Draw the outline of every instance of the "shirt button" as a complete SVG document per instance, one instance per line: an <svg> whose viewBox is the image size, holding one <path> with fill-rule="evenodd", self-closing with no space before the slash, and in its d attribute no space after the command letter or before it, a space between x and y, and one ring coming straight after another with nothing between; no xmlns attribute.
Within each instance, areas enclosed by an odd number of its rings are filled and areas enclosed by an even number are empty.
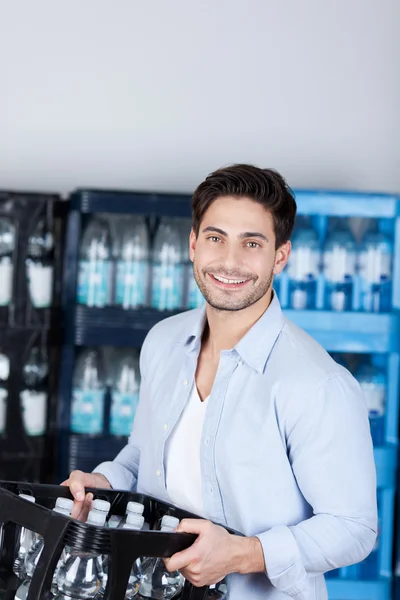
<svg viewBox="0 0 400 600"><path fill-rule="evenodd" d="M161 476L161 472L162 471L158 470L156 472L157 477L160 477Z"/></svg>
<svg viewBox="0 0 400 600"><path fill-rule="evenodd" d="M241 366L243 363L244 362L240 359L239 358L238 365L239 366Z"/></svg>
<svg viewBox="0 0 400 600"><path fill-rule="evenodd" d="M183 382L186 387L189 383L189 382L186 378Z"/></svg>
<svg viewBox="0 0 400 600"><path fill-rule="evenodd" d="M167 430L168 428L168 424L164 424L164 430Z"/></svg>

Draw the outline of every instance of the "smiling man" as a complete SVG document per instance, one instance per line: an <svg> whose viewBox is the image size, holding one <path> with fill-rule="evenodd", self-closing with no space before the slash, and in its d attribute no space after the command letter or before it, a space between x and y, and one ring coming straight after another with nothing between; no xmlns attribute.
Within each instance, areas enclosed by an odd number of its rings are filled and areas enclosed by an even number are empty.
<svg viewBox="0 0 400 600"><path fill-rule="evenodd" d="M195 278L206 300L206 306L162 321L150 331L142 348L140 399L131 440L114 461L99 465L92 475L74 471L67 482L77 501L75 514L84 509L84 485L128 489L151 494L210 520L183 520L178 530L199 534L194 545L167 560L169 570L180 569L184 576L197 586L208 585L227 577L229 600L276 600L291 597L297 600L326 600L327 594L323 573L364 559L373 547L377 532L376 481L367 410L357 381L302 330L285 318L272 288L273 276L281 272L289 259L296 205L291 191L277 172L248 165L236 165L215 171L198 187L193 196L193 228L190 235L190 252ZM232 536L211 520L242 531L245 537Z"/></svg>

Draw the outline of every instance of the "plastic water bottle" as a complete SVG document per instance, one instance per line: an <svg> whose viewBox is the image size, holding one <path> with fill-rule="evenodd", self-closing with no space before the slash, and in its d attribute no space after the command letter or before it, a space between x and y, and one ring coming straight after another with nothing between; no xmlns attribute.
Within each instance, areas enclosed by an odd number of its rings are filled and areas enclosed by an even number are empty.
<svg viewBox="0 0 400 600"><path fill-rule="evenodd" d="M148 229L144 218L140 217L133 217L121 222L118 233L118 238L116 241L116 271L115 294L115 304L126 309L131 309L146 305L148 294L150 271L150 246Z"/></svg>
<svg viewBox="0 0 400 600"><path fill-rule="evenodd" d="M35 230L28 240L28 248L26 264L28 288L31 302L34 307L39 308L48 308L52 305L53 285L54 243L52 234L48 229L44 220L40 220Z"/></svg>
<svg viewBox="0 0 400 600"><path fill-rule="evenodd" d="M183 587L184 579L179 571L169 572L166 568L162 558L156 558L148 557L141 559L141 581L137 598L141 600L145 599L158 600L170 600L179 594ZM164 516L161 523L161 531L166 532L173 532L179 523L179 519L169 516Z"/></svg>
<svg viewBox="0 0 400 600"><path fill-rule="evenodd" d="M94 552L88 552L80 550L75 550L71 548L69 552L69 556L64 565L59 569L57 579L58 594L55 600L83 600L96 598L102 586L104 575L102 565L102 556ZM88 516L87 520L87 524L104 527L106 518L106 513L93 507Z"/></svg>
<svg viewBox="0 0 400 600"><path fill-rule="evenodd" d="M183 278L183 306L190 309L198 308L204 305L205 299L197 285L193 271L193 262L190 260L189 239L192 223L190 219L176 219L180 227L182 246Z"/></svg>
<svg viewBox="0 0 400 600"><path fill-rule="evenodd" d="M13 255L15 248L15 226L9 219L2 217L0 220L0 279L1 283L0 290L0 307L8 306L12 300L13 290Z"/></svg>
<svg viewBox="0 0 400 600"><path fill-rule="evenodd" d="M4 433L6 428L7 405L8 393L7 382L9 377L10 367L10 361L7 355L1 352L0 353L0 435Z"/></svg>
<svg viewBox="0 0 400 600"><path fill-rule="evenodd" d="M18 589L15 595L15 600L26 600L33 575L39 561L44 545L44 540L42 536L34 534L36 535L34 542L25 556L25 563L24 563L26 575L25 579ZM70 516L72 508L73 501L63 498L57 498L56 505L53 511L66 516Z"/></svg>
<svg viewBox="0 0 400 600"><path fill-rule="evenodd" d="M119 525L119 528L123 528L123 527L127 521L129 516L131 515L142 516L144 511L144 505L140 503L132 501L131 501L127 503L125 515L122 519Z"/></svg>
<svg viewBox="0 0 400 600"><path fill-rule="evenodd" d="M152 307L159 310L175 310L183 307L183 255L181 231L178 224L170 219L161 220L155 239L152 256Z"/></svg>
<svg viewBox="0 0 400 600"><path fill-rule="evenodd" d="M207 593L206 600L222 600L226 598L228 593L226 580L222 580L222 581L216 584L210 585Z"/></svg>
<svg viewBox="0 0 400 600"><path fill-rule="evenodd" d="M21 527L18 543L18 550L17 555L14 561L13 567L13 571L20 579L24 579L26 574L25 567L25 559L27 554L29 550L32 546L37 537L36 533L24 527ZM35 497L25 494L19 494L19 497L31 503L35 503Z"/></svg>
<svg viewBox="0 0 400 600"><path fill-rule="evenodd" d="M31 436L37 436L44 435L46 431L47 411L47 401L48 397L46 380L48 375L48 363L46 351L44 347L33 347L29 355L28 360L23 368L23 379L24 385L20 395L23 422L26 433Z"/></svg>
<svg viewBox="0 0 400 600"><path fill-rule="evenodd" d="M385 414L387 387L387 380L384 372L368 362L363 362L357 370L355 376L359 383L366 399L368 410L372 437L374 445L378 446L384 444L385 424Z"/></svg>
<svg viewBox="0 0 400 600"><path fill-rule="evenodd" d="M362 244L358 260L359 264L359 273L361 281L361 309L368 312L389 312L391 308L392 272L393 245L389 239L380 232L369 232L366 235Z"/></svg>
<svg viewBox="0 0 400 600"><path fill-rule="evenodd" d="M94 217L89 223L84 233L81 245L79 265L77 299L77 303L92 307L104 307L110 304L111 300L112 286L111 240L110 231L107 221L98 217Z"/></svg>
<svg viewBox="0 0 400 600"><path fill-rule="evenodd" d="M112 385L111 395L110 430L111 434L117 436L129 436L132 430L136 409L138 403L139 397L140 376L139 371L139 360L137 354L132 351L129 354L125 353L118 362L118 364Z"/></svg>
<svg viewBox="0 0 400 600"><path fill-rule="evenodd" d="M99 353L95 349L90 349L82 352L78 359L74 374L72 395L71 418L71 432L91 435L98 434L103 432L106 385Z"/></svg>
<svg viewBox="0 0 400 600"><path fill-rule="evenodd" d="M306 310L315 309L316 305L316 295L317 281L319 272L320 256L319 240L316 232L306 221L304 226L297 228L292 239L292 250L287 269L288 268L290 308L298 310Z"/></svg>
<svg viewBox="0 0 400 600"><path fill-rule="evenodd" d="M324 249L323 264L325 280L325 308L334 311L347 311L352 309L353 289L356 267L356 244L349 229L345 229L343 224L337 223L337 226L332 233L328 235Z"/></svg>

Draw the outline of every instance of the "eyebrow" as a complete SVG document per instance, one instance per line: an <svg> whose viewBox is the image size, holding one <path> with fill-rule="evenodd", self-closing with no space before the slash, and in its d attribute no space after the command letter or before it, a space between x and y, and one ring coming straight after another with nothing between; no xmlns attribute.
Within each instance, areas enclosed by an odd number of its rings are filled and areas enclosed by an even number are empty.
<svg viewBox="0 0 400 600"><path fill-rule="evenodd" d="M254 238L258 238L263 240L267 242L269 242L269 240L266 235L260 232L251 232L247 231L249 232L243 232L239 235L239 239ZM219 233L221 235L227 237L229 237L227 233L223 230L217 227L212 226L208 226L201 231L204 233L211 232L215 233Z"/></svg>

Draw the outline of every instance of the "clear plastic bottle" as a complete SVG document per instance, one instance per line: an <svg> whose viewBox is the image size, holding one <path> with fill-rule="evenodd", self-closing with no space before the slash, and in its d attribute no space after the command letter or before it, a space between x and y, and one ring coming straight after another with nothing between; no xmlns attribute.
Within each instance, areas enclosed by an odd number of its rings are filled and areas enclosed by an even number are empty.
<svg viewBox="0 0 400 600"><path fill-rule="evenodd" d="M163 219L160 224L155 239L152 255L152 307L160 311L167 310L176 310L183 307L183 255L181 231L178 224L170 219Z"/></svg>
<svg viewBox="0 0 400 600"><path fill-rule="evenodd" d="M23 422L26 433L31 436L37 436L44 435L46 431L47 413L47 402L48 398L47 387L48 365L47 353L45 347L33 347L30 353L27 361L23 368L23 379L24 385L20 395Z"/></svg>
<svg viewBox="0 0 400 600"><path fill-rule="evenodd" d="M176 597L181 591L185 580L179 571L169 572L166 568L162 558L156 558L148 557L141 559L141 581L137 598L141 600L149 599L154 600L170 600ZM161 523L161 531L166 532L173 532L179 524L179 519L169 516L164 516Z"/></svg>
<svg viewBox="0 0 400 600"><path fill-rule="evenodd" d="M28 248L26 264L28 288L31 302L34 307L39 308L48 308L52 305L53 284L54 246L52 233L48 230L45 220L40 220L35 230L28 240Z"/></svg>
<svg viewBox="0 0 400 600"><path fill-rule="evenodd" d="M115 304L125 309L132 309L147 305L150 276L150 246L148 229L145 221L143 217L131 217L120 222L118 226L118 235L116 239L116 247L115 251L116 261Z"/></svg>
<svg viewBox="0 0 400 600"><path fill-rule="evenodd" d="M140 503L132 501L131 501L127 503L125 515L122 519L119 525L120 529L124 526L127 521L129 516L134 516L134 515L138 516L142 516L144 511L144 505Z"/></svg>
<svg viewBox="0 0 400 600"><path fill-rule="evenodd" d="M32 546L37 536L36 533L24 527L21 527L18 544L18 550L17 555L14 561L13 569L14 573L21 579L25 579L24 578L26 574L25 567L25 559L27 554L29 550ZM19 497L29 502L35 503L35 497L25 494L19 494Z"/></svg>
<svg viewBox="0 0 400 600"><path fill-rule="evenodd" d="M0 351L0 435L4 433L6 428L7 406L8 393L7 382L9 377L10 367L10 361L8 356L4 353Z"/></svg>
<svg viewBox="0 0 400 600"><path fill-rule="evenodd" d="M359 383L366 399L369 415L372 439L375 446L379 446L384 443L385 429L385 414L387 387L387 381L385 372L377 368L368 361L363 361L357 370L355 376Z"/></svg>
<svg viewBox="0 0 400 600"><path fill-rule="evenodd" d="M25 560L24 564L26 576L23 582L19 587L15 595L15 600L26 600L33 575L39 561L44 545L44 540L42 536L35 534L34 542L25 556ZM65 498L57 498L56 505L53 511L66 516L70 516L73 503L71 500L66 508Z"/></svg>
<svg viewBox="0 0 400 600"><path fill-rule="evenodd" d="M106 383L101 358L97 350L93 349L83 350L78 359L74 373L73 384L71 414L71 432L92 435L103 433L104 417L104 408L106 388Z"/></svg>
<svg viewBox="0 0 400 600"><path fill-rule="evenodd" d="M64 565L58 570L57 583L58 593L55 600L87 600L96 598L102 586L104 575L102 565L102 557L95 552L87 552L80 550L75 550L71 548L67 559ZM87 524L94 525L101 527L105 526L106 513L93 507L87 518Z"/></svg>
<svg viewBox="0 0 400 600"><path fill-rule="evenodd" d="M136 410L139 398L140 375L139 366L139 358L136 352L131 351L120 355L115 371L112 384L111 395L110 428L110 434L117 436L129 436L132 430Z"/></svg>
<svg viewBox="0 0 400 600"><path fill-rule="evenodd" d="M359 272L361 283L361 310L368 312L389 312L391 308L392 274L393 244L383 233L377 232L370 232L366 234L362 244L358 258Z"/></svg>
<svg viewBox="0 0 400 600"><path fill-rule="evenodd" d="M112 287L111 239L109 225L105 219L98 217L94 217L89 223L84 233L81 244L79 264L77 298L77 303L92 307L97 307L101 308L107 306L111 303Z"/></svg>
<svg viewBox="0 0 400 600"><path fill-rule="evenodd" d="M318 236L307 220L303 220L295 232L292 239L292 250L287 268L289 281L289 296L290 308L297 310L306 310L315 309L316 305L316 294L317 282L321 257Z"/></svg>
<svg viewBox="0 0 400 600"><path fill-rule="evenodd" d="M354 279L356 271L356 243L349 229L345 227L344 220L339 218L332 232L328 235L325 245L323 259L325 283L325 309L335 311L348 311L352 309Z"/></svg>
<svg viewBox="0 0 400 600"><path fill-rule="evenodd" d="M0 220L0 279L1 283L0 290L0 307L8 306L12 302L13 288L13 255L15 248L15 239L16 237L14 224L9 219L2 217Z"/></svg>

